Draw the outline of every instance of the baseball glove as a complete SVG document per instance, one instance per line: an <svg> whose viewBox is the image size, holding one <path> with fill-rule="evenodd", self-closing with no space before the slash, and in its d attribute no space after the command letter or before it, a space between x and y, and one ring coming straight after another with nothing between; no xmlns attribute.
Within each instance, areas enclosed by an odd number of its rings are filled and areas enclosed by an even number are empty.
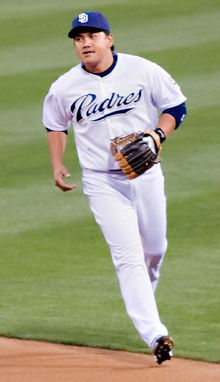
<svg viewBox="0 0 220 382"><path fill-rule="evenodd" d="M111 152L114 157L118 162L124 174L126 174L129 179L132 179L140 175L152 167L156 163L160 162L159 155L161 148L161 144L159 135L155 131L151 130L147 130L139 133L134 133L124 137L117 137L112 140L111 145Z"/></svg>

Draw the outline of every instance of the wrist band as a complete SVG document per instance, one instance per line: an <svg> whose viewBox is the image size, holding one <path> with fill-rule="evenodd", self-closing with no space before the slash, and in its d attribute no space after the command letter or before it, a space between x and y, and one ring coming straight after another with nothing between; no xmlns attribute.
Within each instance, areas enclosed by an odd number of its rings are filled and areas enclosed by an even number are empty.
<svg viewBox="0 0 220 382"><path fill-rule="evenodd" d="M166 139L166 137L162 129L158 128L157 127L154 131L158 134L160 138L160 142L163 143Z"/></svg>

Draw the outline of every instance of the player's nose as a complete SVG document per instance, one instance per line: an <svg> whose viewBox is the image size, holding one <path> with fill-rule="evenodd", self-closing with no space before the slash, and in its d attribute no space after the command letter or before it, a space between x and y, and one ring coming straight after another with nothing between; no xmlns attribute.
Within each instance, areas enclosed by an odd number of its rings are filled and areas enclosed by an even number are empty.
<svg viewBox="0 0 220 382"><path fill-rule="evenodd" d="M83 45L83 47L86 47L91 46L91 38L88 36L84 36Z"/></svg>

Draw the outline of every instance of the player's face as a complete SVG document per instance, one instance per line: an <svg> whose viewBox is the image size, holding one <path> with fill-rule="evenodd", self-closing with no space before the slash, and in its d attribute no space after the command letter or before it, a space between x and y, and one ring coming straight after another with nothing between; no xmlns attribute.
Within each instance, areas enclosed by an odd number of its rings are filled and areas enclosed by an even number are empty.
<svg viewBox="0 0 220 382"><path fill-rule="evenodd" d="M113 59L111 49L112 44L113 45L113 35L106 35L103 31L99 32L93 32L89 32L82 33L78 35L74 38L74 43L77 54L79 56L80 60L85 66L87 70L96 73L102 72L106 70L112 65Z"/></svg>

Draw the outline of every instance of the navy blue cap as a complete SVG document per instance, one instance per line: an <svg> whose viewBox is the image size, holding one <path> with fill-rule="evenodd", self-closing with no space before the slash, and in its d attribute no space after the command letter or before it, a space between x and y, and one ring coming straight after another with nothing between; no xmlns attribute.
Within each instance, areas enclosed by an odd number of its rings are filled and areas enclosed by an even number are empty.
<svg viewBox="0 0 220 382"><path fill-rule="evenodd" d="M85 13L80 13L72 22L72 28L68 34L69 39L70 38L74 38L80 31L80 29L85 28L93 28L99 30L106 31L104 32L110 33L110 27L108 22L106 18L99 12L83 12Z"/></svg>

